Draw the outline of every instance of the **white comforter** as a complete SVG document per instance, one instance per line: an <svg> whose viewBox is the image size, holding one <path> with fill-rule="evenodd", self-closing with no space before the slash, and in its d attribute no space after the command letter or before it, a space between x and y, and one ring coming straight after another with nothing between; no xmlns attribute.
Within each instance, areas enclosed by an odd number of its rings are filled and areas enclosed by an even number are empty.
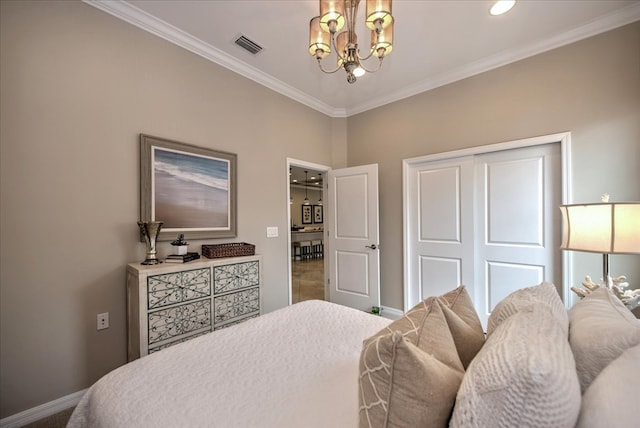
<svg viewBox="0 0 640 428"><path fill-rule="evenodd" d="M390 323L387 319L322 301L306 301L259 317L233 327L208 334L142 358L117 369L103 377L88 390L76 408L68 427L328 427L354 427L358 425L358 363L363 340Z"/></svg>

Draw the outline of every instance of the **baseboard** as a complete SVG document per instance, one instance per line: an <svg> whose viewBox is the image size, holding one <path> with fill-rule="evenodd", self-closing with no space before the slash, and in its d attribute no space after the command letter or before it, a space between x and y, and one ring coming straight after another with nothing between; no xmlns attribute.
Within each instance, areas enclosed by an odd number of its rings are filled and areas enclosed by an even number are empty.
<svg viewBox="0 0 640 428"><path fill-rule="evenodd" d="M403 311L398 309L387 307L382 307L381 316L388 318L392 320L395 320L402 317L405 313Z"/></svg>
<svg viewBox="0 0 640 428"><path fill-rule="evenodd" d="M45 418L70 408L76 406L86 391L86 389L68 395L8 417L0 420L0 428L18 428Z"/></svg>

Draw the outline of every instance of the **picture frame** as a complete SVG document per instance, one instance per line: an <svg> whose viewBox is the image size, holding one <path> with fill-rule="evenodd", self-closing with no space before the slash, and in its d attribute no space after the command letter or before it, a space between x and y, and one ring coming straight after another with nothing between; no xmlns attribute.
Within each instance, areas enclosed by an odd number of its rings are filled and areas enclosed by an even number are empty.
<svg viewBox="0 0 640 428"><path fill-rule="evenodd" d="M197 146L140 133L140 221L164 221L157 241L173 240L178 234L184 234L184 239L204 239L237 237L237 154Z"/></svg>
<svg viewBox="0 0 640 428"><path fill-rule="evenodd" d="M303 205L301 206L302 212L302 224L312 224L313 220L312 205Z"/></svg>
<svg viewBox="0 0 640 428"><path fill-rule="evenodd" d="M313 205L313 222L316 224L323 223L323 205Z"/></svg>

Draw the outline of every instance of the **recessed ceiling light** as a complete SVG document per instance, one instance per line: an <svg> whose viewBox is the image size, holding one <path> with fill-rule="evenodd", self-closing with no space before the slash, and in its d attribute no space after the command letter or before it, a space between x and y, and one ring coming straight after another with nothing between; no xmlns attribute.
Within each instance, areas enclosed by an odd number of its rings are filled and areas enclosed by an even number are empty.
<svg viewBox="0 0 640 428"><path fill-rule="evenodd" d="M489 12L490 14L495 16L503 14L509 11L515 4L515 0L498 0L491 8Z"/></svg>

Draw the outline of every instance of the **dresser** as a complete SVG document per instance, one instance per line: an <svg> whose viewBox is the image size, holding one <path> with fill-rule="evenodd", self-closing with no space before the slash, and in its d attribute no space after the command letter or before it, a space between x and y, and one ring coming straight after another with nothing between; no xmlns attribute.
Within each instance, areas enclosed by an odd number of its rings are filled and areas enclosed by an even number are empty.
<svg viewBox="0 0 640 428"><path fill-rule="evenodd" d="M202 259L182 264L164 263L153 265L143 265L139 263L131 263L127 267L128 355L129 361L215 330L227 327L260 315L261 310L262 264L261 256L251 256L216 259Z"/></svg>

